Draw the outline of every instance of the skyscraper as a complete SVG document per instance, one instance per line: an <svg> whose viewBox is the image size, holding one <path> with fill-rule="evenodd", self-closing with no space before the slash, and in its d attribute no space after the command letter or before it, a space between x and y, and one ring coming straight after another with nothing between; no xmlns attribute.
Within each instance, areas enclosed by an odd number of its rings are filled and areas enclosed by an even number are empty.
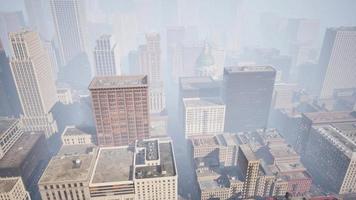
<svg viewBox="0 0 356 200"><path fill-rule="evenodd" d="M41 43L39 36L36 32L28 31L24 30L19 32L10 33L10 39L14 57L11 58L11 69L15 82L23 113L21 116L25 131L43 131L48 138L57 131L57 126L51 112L52 107L57 101L56 88L54 83L50 59L48 54Z"/></svg>
<svg viewBox="0 0 356 200"><path fill-rule="evenodd" d="M148 78L150 82L155 81L161 81L162 77L161 76L161 58L160 39L160 35L157 33L149 33L151 34L146 34L146 40L147 44L145 45L141 45L139 49L139 64L141 68L141 73L149 75L148 76Z"/></svg>
<svg viewBox="0 0 356 200"><path fill-rule="evenodd" d="M259 169L260 161L255 155L249 145L240 145L239 148L238 154L238 158L237 162L242 172L242 174L245 180L243 188L243 197L246 198L250 198L255 196L255 192L257 180L259 173Z"/></svg>
<svg viewBox="0 0 356 200"><path fill-rule="evenodd" d="M146 40L147 44L139 47L138 53L139 61L140 73L147 75L150 86L150 111L152 113L158 113L164 110L166 105L165 104L165 95L163 82L162 77L161 60L160 37L159 33L151 33L146 35Z"/></svg>
<svg viewBox="0 0 356 200"><path fill-rule="evenodd" d="M97 40L96 41L96 45L94 51L95 68L95 72L96 76L111 76L120 74L120 67L119 69L120 64L118 50L118 49L115 42L115 45L112 40L112 36L110 35L103 35Z"/></svg>
<svg viewBox="0 0 356 200"><path fill-rule="evenodd" d="M223 82L223 96L226 106L225 127L225 131L230 132L244 131L253 130L266 127L270 108L276 73L275 69L269 66L241 66L237 67L233 67L225 68Z"/></svg>
<svg viewBox="0 0 356 200"><path fill-rule="evenodd" d="M349 88L356 87L356 58L354 55L356 51L356 27L341 27L339 28L331 28L327 29L325 35L323 44L320 55L319 62L320 72L319 70L320 78L319 76L320 86L320 97L323 98L331 97L333 95L334 89Z"/></svg>
<svg viewBox="0 0 356 200"><path fill-rule="evenodd" d="M184 108L184 120L185 136L187 137L197 135L213 134L220 133L224 131L225 112L225 106L222 101L218 98L183 98Z"/></svg>
<svg viewBox="0 0 356 200"><path fill-rule="evenodd" d="M49 40L53 37L53 26L48 18L50 17L49 1L45 0L25 0L24 2L26 10L28 23L29 27L31 27L34 31L38 32L42 39Z"/></svg>
<svg viewBox="0 0 356 200"><path fill-rule="evenodd" d="M85 35L86 16L85 9L84 0L51 0L50 5L52 12L55 30L57 37L59 45L59 49L61 64L65 65L76 56L85 51L85 40L84 33Z"/></svg>
<svg viewBox="0 0 356 200"><path fill-rule="evenodd" d="M147 76L106 76L104 77L95 77L92 81L89 87L92 98L94 115L97 131L97 141L99 146L112 146L127 145L134 142L137 139L149 138L149 126L148 83Z"/></svg>
<svg viewBox="0 0 356 200"><path fill-rule="evenodd" d="M10 45L8 33L10 32L14 32L18 31L25 26L25 23L23 13L20 11L17 11L13 12L0 12L0 39L2 43L4 49L6 53L10 58L11 54L11 45Z"/></svg>

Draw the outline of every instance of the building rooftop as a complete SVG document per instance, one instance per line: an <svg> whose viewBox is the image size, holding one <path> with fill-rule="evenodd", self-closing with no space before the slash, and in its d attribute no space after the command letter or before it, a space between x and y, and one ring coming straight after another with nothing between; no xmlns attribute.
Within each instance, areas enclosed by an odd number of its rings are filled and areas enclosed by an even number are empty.
<svg viewBox="0 0 356 200"><path fill-rule="evenodd" d="M20 167L23 162L31 152L34 146L37 145L37 142L42 139L44 140L44 134L40 132L33 133L27 132L26 132L22 134L22 135L14 144L10 149L4 156L0 161L0 169L3 168L13 168Z"/></svg>
<svg viewBox="0 0 356 200"><path fill-rule="evenodd" d="M91 184L102 183L115 182L128 181L132 180L133 157L134 153L132 148L125 146L120 147L113 147L101 148L98 154L93 172L94 172L91 179Z"/></svg>
<svg viewBox="0 0 356 200"><path fill-rule="evenodd" d="M90 153L90 152L94 151L94 148L96 148L96 145L92 144L80 144L76 145L63 145L57 154L59 156L77 155Z"/></svg>
<svg viewBox="0 0 356 200"><path fill-rule="evenodd" d="M14 118L0 117L0 137L12 126L18 121L19 121L18 119Z"/></svg>
<svg viewBox="0 0 356 200"><path fill-rule="evenodd" d="M3 193L7 193L11 191L18 181L19 181L20 177L12 177L10 178L0 178L0 194Z"/></svg>
<svg viewBox="0 0 356 200"><path fill-rule="evenodd" d="M225 67L224 71L226 72L224 73L240 73L257 72L275 72L275 69L271 66L235 66L231 67Z"/></svg>
<svg viewBox="0 0 356 200"><path fill-rule="evenodd" d="M249 145L240 145L239 147L242 152L248 161L253 161L260 160L256 157L255 153L254 153Z"/></svg>
<svg viewBox="0 0 356 200"><path fill-rule="evenodd" d="M311 177L305 170L304 172L290 173L286 175L283 175L282 178L287 181L299 179L311 179Z"/></svg>
<svg viewBox="0 0 356 200"><path fill-rule="evenodd" d="M183 101L186 108L189 107L200 107L217 106L224 106L224 105L223 101L219 98L183 98Z"/></svg>
<svg viewBox="0 0 356 200"><path fill-rule="evenodd" d="M156 165L142 165L142 158L140 159L139 157L140 162L136 161L135 172L135 179L153 178L158 177L176 176L176 169L174 157L172 144L171 141L155 140L153 141L158 141L158 143L155 143L159 146L151 145L145 146L146 149L145 152L154 152L158 150L158 154L156 157L155 153L151 153L150 156L146 155L144 155L148 161L152 161L159 158L159 163ZM153 150L147 150L147 148L153 148ZM136 157L137 157L139 153L136 153ZM153 143L148 143L151 144L155 144ZM139 152L142 153L142 151Z"/></svg>
<svg viewBox="0 0 356 200"><path fill-rule="evenodd" d="M94 77L89 86L89 90L102 89L126 88L137 87L148 87L148 83L147 76L142 75L139 75L135 76L104 76Z"/></svg>
<svg viewBox="0 0 356 200"><path fill-rule="evenodd" d="M290 163L283 163L285 162L280 163L276 163L276 165L275 165L279 172L283 174L287 173L300 172L306 171L306 169L300 161L299 159L298 161L297 161Z"/></svg>
<svg viewBox="0 0 356 200"><path fill-rule="evenodd" d="M73 126L67 126L64 131L62 135L63 136L68 136L83 135L90 135L90 134L83 131Z"/></svg>
<svg viewBox="0 0 356 200"><path fill-rule="evenodd" d="M219 86L219 84L210 77L181 77L180 80L180 86L182 90L194 90L208 88L218 88Z"/></svg>
<svg viewBox="0 0 356 200"><path fill-rule="evenodd" d="M320 125L312 127L323 137L327 140L335 147L341 151L347 156L351 158L354 152L355 154L356 150L356 143L349 137L341 131L331 125Z"/></svg>
<svg viewBox="0 0 356 200"><path fill-rule="evenodd" d="M192 145L196 147L201 146L205 147L212 146L218 146L219 144L215 137L216 136L210 135L204 135L200 136L193 136L189 138L192 143Z"/></svg>
<svg viewBox="0 0 356 200"><path fill-rule="evenodd" d="M313 112L311 113L303 113L302 115L312 121L313 124L320 124L333 123L352 122L356 122L356 115L352 112Z"/></svg>
<svg viewBox="0 0 356 200"><path fill-rule="evenodd" d="M64 156L56 156L52 158L42 176L38 184L56 183L66 181L85 181L89 179L91 171L93 167L95 156L95 152L90 153L78 155Z"/></svg>

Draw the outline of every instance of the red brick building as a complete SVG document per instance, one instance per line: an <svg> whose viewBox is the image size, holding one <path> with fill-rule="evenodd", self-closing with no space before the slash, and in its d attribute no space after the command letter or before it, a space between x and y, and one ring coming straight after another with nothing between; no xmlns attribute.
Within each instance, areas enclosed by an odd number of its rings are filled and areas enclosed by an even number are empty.
<svg viewBox="0 0 356 200"><path fill-rule="evenodd" d="M99 146L116 146L127 145L134 142L137 139L142 139L149 138L149 122L148 85L147 76L107 76L103 77L95 77L90 84L89 89L91 93L93 110L97 133L97 141Z"/></svg>

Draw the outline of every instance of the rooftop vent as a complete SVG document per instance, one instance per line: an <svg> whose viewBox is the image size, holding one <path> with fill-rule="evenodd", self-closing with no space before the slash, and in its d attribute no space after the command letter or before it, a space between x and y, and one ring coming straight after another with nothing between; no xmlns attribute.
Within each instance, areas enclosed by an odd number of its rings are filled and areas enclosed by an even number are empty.
<svg viewBox="0 0 356 200"><path fill-rule="evenodd" d="M80 159L76 159L72 161L73 163L73 168L80 168L81 164L82 163Z"/></svg>

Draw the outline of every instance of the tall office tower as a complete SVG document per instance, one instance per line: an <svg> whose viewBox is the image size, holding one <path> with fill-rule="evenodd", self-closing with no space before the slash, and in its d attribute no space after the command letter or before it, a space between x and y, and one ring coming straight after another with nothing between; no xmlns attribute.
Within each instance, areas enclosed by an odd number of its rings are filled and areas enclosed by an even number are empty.
<svg viewBox="0 0 356 200"><path fill-rule="evenodd" d="M160 37L158 33L149 33L151 34L146 34L146 45L141 45L139 49L139 64L141 68L141 73L149 75L148 76L149 82L153 82L162 81L161 56L160 41Z"/></svg>
<svg viewBox="0 0 356 200"><path fill-rule="evenodd" d="M255 196L255 192L257 181L259 175L259 171L260 161L255 155L249 145L240 145L239 147L237 163L242 172L243 178L244 176L243 197L246 198L252 198Z"/></svg>
<svg viewBox="0 0 356 200"><path fill-rule="evenodd" d="M356 138L356 129L355 124L351 122L352 123L347 123L328 125L330 124L313 126L305 149L304 162L309 171L313 177L319 177L313 181L321 185L329 191L340 194L356 193L356 189L356 144L355 145Z"/></svg>
<svg viewBox="0 0 356 200"><path fill-rule="evenodd" d="M53 28L51 22L51 21L47 19L50 18L50 12L49 1L43 0L25 0L24 2L26 10L28 24L31 29L39 33L39 34L43 39L48 40L52 39L53 35Z"/></svg>
<svg viewBox="0 0 356 200"><path fill-rule="evenodd" d="M147 76L107 76L105 77L95 77L92 81L89 87L92 96L93 108L97 131L97 141L99 146L114 146L127 145L134 142L137 139L149 138L149 107L148 103L149 99L148 88L148 83Z"/></svg>
<svg viewBox="0 0 356 200"><path fill-rule="evenodd" d="M96 41L96 45L94 50L95 70L95 75L98 76L108 76L119 75L120 73L120 63L117 45L112 41L112 36L110 35L103 35L97 40Z"/></svg>
<svg viewBox="0 0 356 200"><path fill-rule="evenodd" d="M270 108L276 73L275 69L269 66L240 66L238 67L233 67L225 68L223 80L223 98L226 105L225 131L230 132L244 131L253 130L266 127Z"/></svg>
<svg viewBox="0 0 356 200"><path fill-rule="evenodd" d="M21 135L23 134L22 125L19 119L12 118L8 118L0 117L0 161L4 156L11 148Z"/></svg>
<svg viewBox="0 0 356 200"><path fill-rule="evenodd" d="M84 0L51 0L50 2L55 30L57 37L59 45L60 60L62 65L66 65L70 61L78 55L85 51L85 36L86 20L86 16Z"/></svg>
<svg viewBox="0 0 356 200"><path fill-rule="evenodd" d="M57 80L59 71L57 56L55 50L54 43L53 45L52 41L45 41L44 43L44 47L48 53L49 55L52 68L52 72L53 74L54 80Z"/></svg>
<svg viewBox="0 0 356 200"><path fill-rule="evenodd" d="M28 192L26 190L22 180L21 177L6 177L4 178L0 178L0 187L1 185L0 192L0 199L3 200L29 200L31 199Z"/></svg>
<svg viewBox="0 0 356 200"><path fill-rule="evenodd" d="M149 93L150 99L150 112L153 113L160 113L165 110L166 106L165 98L165 94L163 82L154 82L150 83Z"/></svg>
<svg viewBox="0 0 356 200"><path fill-rule="evenodd" d="M3 47L3 48L8 56L11 57L12 54L10 42L8 33L11 32L15 32L21 30L25 25L24 17L22 12L20 11L17 11L13 12L0 12L0 39L2 43Z"/></svg>
<svg viewBox="0 0 356 200"><path fill-rule="evenodd" d="M213 134L220 133L224 131L225 112L225 106L222 101L218 98L183 98L184 108L184 122L185 136L186 138L191 136L198 135Z"/></svg>
<svg viewBox="0 0 356 200"><path fill-rule="evenodd" d="M13 77L11 73L11 69L9 64L9 60L5 53L5 51L2 45L2 43L0 40L0 116L18 116L21 112L21 108Z"/></svg>
<svg viewBox="0 0 356 200"><path fill-rule="evenodd" d="M18 32L10 33L10 38L13 50L14 57L10 61L13 76L15 80L17 90L20 100L23 113L21 116L25 131L43 131L48 139L49 137L57 131L57 127L56 122L53 118L51 111L52 107L57 101L56 89L53 77L50 59L45 49L42 45L39 36L36 32L26 31L22 31Z"/></svg>
<svg viewBox="0 0 356 200"><path fill-rule="evenodd" d="M319 77L320 98L332 97L334 89L349 88L356 87L356 57L353 55L356 50L356 27L341 27L339 28L331 28L327 29L325 35L320 55L319 62L319 70L320 77Z"/></svg>

